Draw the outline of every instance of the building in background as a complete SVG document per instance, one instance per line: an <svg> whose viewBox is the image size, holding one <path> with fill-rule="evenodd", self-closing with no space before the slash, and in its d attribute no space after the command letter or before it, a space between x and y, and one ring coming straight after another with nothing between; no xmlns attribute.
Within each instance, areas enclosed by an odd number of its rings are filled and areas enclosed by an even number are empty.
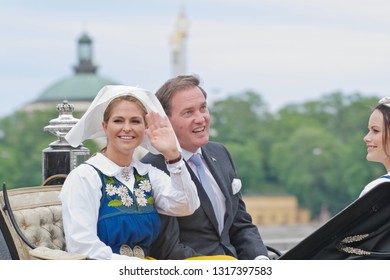
<svg viewBox="0 0 390 280"><path fill-rule="evenodd" d="M172 78L179 75L183 75L187 73L187 39L188 35L189 23L184 11L184 7L182 6L177 19L176 19L174 31L170 38L171 52L171 72Z"/></svg>
<svg viewBox="0 0 390 280"><path fill-rule="evenodd" d="M251 214L254 224L259 225L286 225L290 226L293 225L306 224L310 222L310 211L306 209L299 208L298 202L296 196L285 195L287 196L244 196L243 198L247 208L247 211Z"/></svg>
<svg viewBox="0 0 390 280"><path fill-rule="evenodd" d="M40 110L50 108L54 108L65 100L74 105L75 112L85 112L92 101L101 88L106 85L114 85L119 84L117 81L98 75L98 67L94 64L93 45L93 39L85 32L77 39L77 50L78 64L73 67L74 72L72 76L60 80L53 83L40 93L37 99L24 107L24 110L30 111L35 110ZM186 73L187 62L186 44L188 33L189 22L186 17L183 5L175 22L174 31L170 37L171 53L171 60L170 64L172 77Z"/></svg>
<svg viewBox="0 0 390 280"><path fill-rule="evenodd" d="M61 103L66 100L73 104L75 108L75 111L82 112L86 110L101 88L106 85L114 85L119 83L115 81L101 76L97 72L98 67L94 64L93 55L93 41L87 33L84 33L78 38L77 45L78 65L74 66L74 74L70 77L65 78L55 82L42 92L38 97L38 98L24 108L26 110L39 110L49 108L56 108L57 104Z"/></svg>

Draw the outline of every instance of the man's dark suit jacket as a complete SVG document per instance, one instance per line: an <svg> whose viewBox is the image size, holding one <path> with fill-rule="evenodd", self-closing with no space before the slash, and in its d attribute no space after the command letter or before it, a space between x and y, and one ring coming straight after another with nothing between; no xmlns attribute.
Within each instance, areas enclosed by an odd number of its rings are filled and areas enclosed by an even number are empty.
<svg viewBox="0 0 390 280"><path fill-rule="evenodd" d="M207 195L196 176L190 167L186 164L197 187L198 194L201 202L200 206L192 215L183 217L173 217L161 215L161 234L151 248L150 256L159 259L183 259L195 256L204 255L229 255L241 259L253 259L260 255L268 256L267 249L263 243L257 228L252 222L251 216L247 212L240 192L233 194L232 183L233 179L237 177L234 165L231 157L227 149L220 143L210 142L202 148L203 157L226 199L226 211L223 232L219 234L216 218L210 201ZM141 161L145 163L149 163L158 168L168 173L164 159L162 155L154 155L149 152Z"/></svg>

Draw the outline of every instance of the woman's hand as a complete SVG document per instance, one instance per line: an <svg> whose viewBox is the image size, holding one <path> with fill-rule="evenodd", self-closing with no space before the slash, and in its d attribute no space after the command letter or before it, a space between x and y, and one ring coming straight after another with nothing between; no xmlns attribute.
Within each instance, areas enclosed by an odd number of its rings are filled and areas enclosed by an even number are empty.
<svg viewBox="0 0 390 280"><path fill-rule="evenodd" d="M153 147L157 149L164 156L166 160L171 160L176 159L180 157L180 153L178 149L176 140L175 133L167 116L162 116L156 112L151 112L146 115L147 129L145 131Z"/></svg>

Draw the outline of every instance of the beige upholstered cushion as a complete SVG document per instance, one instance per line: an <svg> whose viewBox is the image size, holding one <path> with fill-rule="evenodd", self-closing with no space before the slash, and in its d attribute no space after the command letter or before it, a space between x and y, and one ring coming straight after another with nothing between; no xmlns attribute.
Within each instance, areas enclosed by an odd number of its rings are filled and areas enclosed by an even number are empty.
<svg viewBox="0 0 390 280"><path fill-rule="evenodd" d="M8 190L8 196L15 219L20 229L30 242L38 248L31 250L17 234L9 221L9 216L7 224L10 229L21 259L31 259L29 258L48 259L81 259L85 256L73 255L66 253L66 246L63 229L61 207L61 203L58 197L62 186L40 186L38 187L28 187ZM4 203L3 193L0 193L0 206L3 207ZM49 249L56 250L51 253Z"/></svg>
<svg viewBox="0 0 390 280"><path fill-rule="evenodd" d="M29 241L37 247L41 246L53 249L66 250L65 240L64 237L61 213L61 205L54 205L52 206L40 207L28 209L14 210L14 216L20 228Z"/></svg>
<svg viewBox="0 0 390 280"><path fill-rule="evenodd" d="M68 253L64 251L60 250L55 250L44 247L38 247L34 249L29 251L29 253L33 258L43 260L85 260L86 258L85 256L81 255Z"/></svg>

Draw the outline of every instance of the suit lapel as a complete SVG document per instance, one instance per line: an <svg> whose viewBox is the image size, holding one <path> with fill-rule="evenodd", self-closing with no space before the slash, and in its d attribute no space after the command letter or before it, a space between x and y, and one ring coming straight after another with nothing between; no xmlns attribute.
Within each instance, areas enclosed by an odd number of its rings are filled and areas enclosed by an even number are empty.
<svg viewBox="0 0 390 280"><path fill-rule="evenodd" d="M191 177L197 188L199 198L201 202L201 207L211 222L216 231L218 232L218 223L214 212L213 207L209 198L201 183L198 178L192 170L190 166L186 163L188 169L191 175Z"/></svg>
<svg viewBox="0 0 390 280"><path fill-rule="evenodd" d="M222 192L225 197L226 211L224 222L225 225L227 221L225 217L232 217L232 213L228 213L232 210L230 195L228 189L229 186L226 185L221 177L223 177L223 175L218 167L223 163L219 162L218 161L218 156L212 153L212 152L202 148L202 151L203 157L209 169L215 180Z"/></svg>

